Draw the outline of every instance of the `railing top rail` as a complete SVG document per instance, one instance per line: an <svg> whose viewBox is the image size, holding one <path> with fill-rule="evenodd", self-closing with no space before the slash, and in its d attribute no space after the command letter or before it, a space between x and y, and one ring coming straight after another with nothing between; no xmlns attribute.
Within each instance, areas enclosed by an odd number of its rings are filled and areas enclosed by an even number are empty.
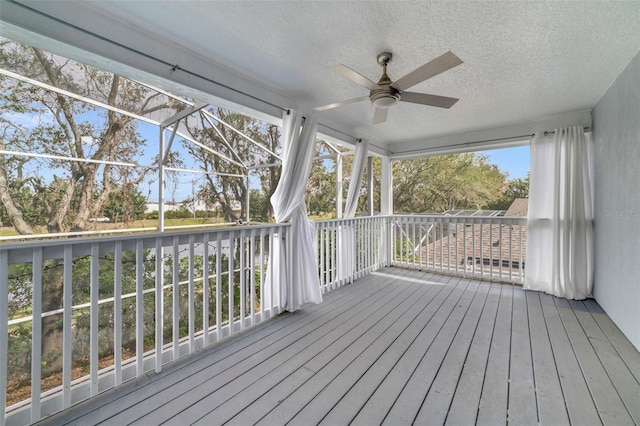
<svg viewBox="0 0 640 426"><path fill-rule="evenodd" d="M444 219L461 222L463 221L470 222L492 222L496 223L503 222L526 222L528 217L494 216L459 216L436 214L395 214L389 217L395 218L418 219Z"/></svg>
<svg viewBox="0 0 640 426"><path fill-rule="evenodd" d="M341 218L333 219L315 220L311 221L315 224L328 224L332 223L351 222L367 220L376 219L384 219L392 216L380 215L376 215L374 216L363 216L352 218Z"/></svg>
<svg viewBox="0 0 640 426"><path fill-rule="evenodd" d="M157 232L127 234L117 233L107 236L98 236L82 238L66 238L16 242L11 243L0 241L0 251L4 250L27 249L38 247L43 248L70 245L84 245L98 243L110 243L116 241L149 240L160 238L172 238L176 236L180 237L192 235L217 234L222 234L223 238L227 237L232 232L239 232L248 230L275 229L281 229L290 227L290 223L275 223L271 224L263 223L253 223L255 224L233 225L213 228L187 229L173 231Z"/></svg>

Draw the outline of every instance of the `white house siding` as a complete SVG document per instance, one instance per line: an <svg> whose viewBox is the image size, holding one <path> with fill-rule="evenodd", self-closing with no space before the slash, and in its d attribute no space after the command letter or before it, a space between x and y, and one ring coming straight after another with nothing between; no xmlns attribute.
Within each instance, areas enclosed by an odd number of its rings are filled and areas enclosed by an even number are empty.
<svg viewBox="0 0 640 426"><path fill-rule="evenodd" d="M640 260L640 53L637 53L621 75L617 78L592 111L593 124L595 168L595 275L594 296L600 305L635 346L640 350L640 276L638 269Z"/></svg>

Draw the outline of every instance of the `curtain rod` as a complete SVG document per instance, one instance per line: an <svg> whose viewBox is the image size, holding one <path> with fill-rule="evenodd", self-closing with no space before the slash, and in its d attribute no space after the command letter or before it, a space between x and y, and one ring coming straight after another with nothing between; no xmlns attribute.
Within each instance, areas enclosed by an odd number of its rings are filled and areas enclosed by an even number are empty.
<svg viewBox="0 0 640 426"><path fill-rule="evenodd" d="M139 50L107 38L56 17L20 3L15 4L34 13L52 20L62 25L113 45L151 60L168 67L171 73L180 71L218 86L275 108L290 115L290 109L278 105L212 79L190 70L184 68L178 64L174 64ZM361 142L361 139L318 122L318 125L349 137L357 142ZM374 147L383 150L381 147L370 143Z"/></svg>
<svg viewBox="0 0 640 426"><path fill-rule="evenodd" d="M555 134L555 130L551 131L544 131L544 136L547 136L551 134ZM589 127L584 127L583 130L585 132L590 132L591 130L591 128ZM532 137L535 135L531 135Z"/></svg>
<svg viewBox="0 0 640 426"><path fill-rule="evenodd" d="M477 141L459 143L450 145L438 146L410 152L405 152L391 153L391 156L403 157L411 154L418 155L424 154L426 155L432 152L454 148L466 147L471 148L477 145L493 142L507 141L511 140L516 141L519 139L531 138L535 136L535 132L531 134L528 134L498 138L489 139ZM544 136L555 133L555 130L543 132ZM584 127L584 132L590 132L592 128L588 127Z"/></svg>

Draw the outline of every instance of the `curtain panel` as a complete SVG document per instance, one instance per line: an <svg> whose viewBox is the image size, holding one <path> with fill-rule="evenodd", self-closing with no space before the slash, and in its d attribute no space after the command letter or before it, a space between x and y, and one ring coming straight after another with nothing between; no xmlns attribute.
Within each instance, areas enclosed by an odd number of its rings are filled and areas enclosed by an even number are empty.
<svg viewBox="0 0 640 426"><path fill-rule="evenodd" d="M351 176L349 184L343 217L346 219L354 218L357 207L363 175L368 155L368 141L361 141L356 145L353 158ZM338 246L341 251L338 261L338 277L340 280L353 277L356 257L355 231L352 226L347 225L342 227L338 231Z"/></svg>
<svg viewBox="0 0 640 426"><path fill-rule="evenodd" d="M272 241L268 267L272 269L272 273L268 273L265 285L270 297L276 297L280 302L280 307L289 311L295 311L306 303L322 303L322 297L318 275L317 256L315 252L313 224L308 220L304 197L305 189L309 178L317 130L317 117L312 114L304 121L301 112L291 110L283 115L282 138L282 173L277 187L271 199L275 218L278 223L291 222L289 236L286 241L287 246L281 237L275 236Z"/></svg>
<svg viewBox="0 0 640 426"><path fill-rule="evenodd" d="M546 135L539 133L534 136L531 142L531 175L528 218L528 235L524 289L544 292L556 296L571 299L583 299L591 297L593 284L593 216L590 159L590 135L585 133L581 126L557 129L552 134Z"/></svg>

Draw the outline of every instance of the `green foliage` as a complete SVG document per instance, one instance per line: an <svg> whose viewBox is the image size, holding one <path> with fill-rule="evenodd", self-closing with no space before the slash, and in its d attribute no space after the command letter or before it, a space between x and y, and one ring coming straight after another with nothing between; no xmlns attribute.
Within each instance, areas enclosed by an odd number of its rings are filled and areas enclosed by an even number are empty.
<svg viewBox="0 0 640 426"><path fill-rule="evenodd" d="M418 256L413 252L414 248L413 239L409 238L401 238L395 240L395 261L402 262L411 263L417 260Z"/></svg>
<svg viewBox="0 0 640 426"><path fill-rule="evenodd" d="M185 143L184 148L201 166L203 170L211 173L204 175L204 182L197 191L197 197L210 203L219 205L223 217L226 222L233 222L247 217L247 183L245 178L231 175L242 175L246 173L246 169L237 163L239 158L246 165L273 164L280 161L277 157L256 145L256 143L274 153L279 149L280 129L277 125L269 125L241 114L228 111L221 108L210 108L210 112L239 131L234 131L218 122L206 123L200 121L197 126L193 123L186 125L192 137L206 145L209 149L190 143ZM257 168L252 172L257 174L265 199L269 199L275 190L280 176L281 166ZM273 215L270 203L261 203L262 211L255 217L268 218ZM210 148L228 158L234 159L234 163L212 153ZM240 203L240 212L233 208L236 203ZM241 134L247 135L254 143Z"/></svg>
<svg viewBox="0 0 640 426"><path fill-rule="evenodd" d="M103 215L109 218L113 222L122 222L127 223L131 221L143 218L146 208L146 199L137 187L130 184L120 186L116 185L113 191L109 195L102 211Z"/></svg>
<svg viewBox="0 0 640 426"><path fill-rule="evenodd" d="M335 160L317 160L312 163L312 169L305 193L305 197L308 213L312 215L326 215L326 213L335 213L336 179ZM317 147L320 144L316 143L316 155L321 155Z"/></svg>
<svg viewBox="0 0 640 426"><path fill-rule="evenodd" d="M0 155L0 221L12 224L19 234L33 234L35 226L46 226L48 232L85 231L92 225L90 218L106 215L117 221L133 220L142 214L140 195L135 189L153 168L120 166L114 163L133 163L146 144L138 131L138 122L129 115L121 114L63 95L59 95L2 75L0 89L0 149L38 154L42 157L28 157ZM155 91L134 81L15 42L4 40L0 45L0 60L3 66L17 73L65 90L141 115L152 111L173 113L176 109L173 101L160 99ZM85 159L92 161L67 161L66 158Z"/></svg>
<svg viewBox="0 0 640 426"><path fill-rule="evenodd" d="M265 216L265 214L268 210L264 205L271 202L266 198L262 191L255 189L251 189L249 194L250 198L250 217L252 221L265 222L269 222L270 218Z"/></svg>
<svg viewBox="0 0 640 426"><path fill-rule="evenodd" d="M164 215L165 219L182 219L191 218L193 217L193 213L185 208L181 208L177 210L169 210L164 212ZM157 219L158 214L156 211L155 215Z"/></svg>
<svg viewBox="0 0 640 426"><path fill-rule="evenodd" d="M495 202L501 197L506 184L506 174L500 171L497 166L489 163L486 157L472 153L463 153L398 161L393 163L394 195L394 208L397 213L439 213L451 209L481 209Z"/></svg>
<svg viewBox="0 0 640 426"><path fill-rule="evenodd" d="M516 198L528 198L529 190L530 175L529 173L525 179L517 178L508 181L505 189L501 197L494 202L487 205L487 209L503 210L507 210Z"/></svg>

